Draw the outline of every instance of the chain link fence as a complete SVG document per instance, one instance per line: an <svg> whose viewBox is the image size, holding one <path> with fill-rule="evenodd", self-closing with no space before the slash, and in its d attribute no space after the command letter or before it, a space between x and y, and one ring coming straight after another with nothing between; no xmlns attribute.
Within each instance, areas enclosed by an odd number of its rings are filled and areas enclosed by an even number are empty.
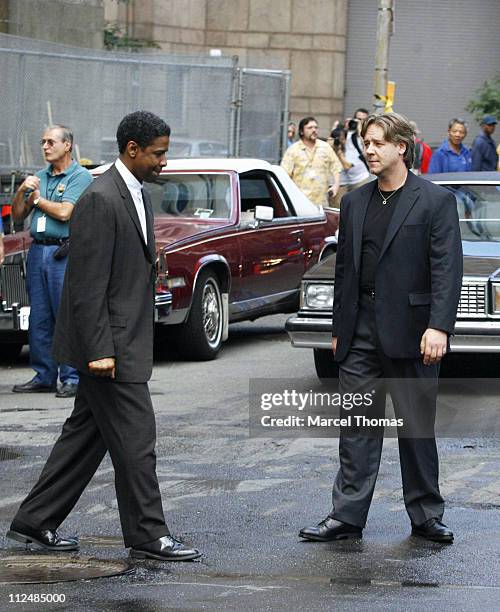
<svg viewBox="0 0 500 612"><path fill-rule="evenodd" d="M254 156L278 163L283 151L288 116L289 72L241 69L236 58L148 53L133 54L98 51L0 34L0 101L3 110L0 125L0 167L4 169L35 169L44 165L39 139L45 127L53 122L69 126L74 131L77 156L98 164L114 160L117 154L115 136L117 125L124 115L138 109L150 110L166 119L172 127L171 156Z"/></svg>

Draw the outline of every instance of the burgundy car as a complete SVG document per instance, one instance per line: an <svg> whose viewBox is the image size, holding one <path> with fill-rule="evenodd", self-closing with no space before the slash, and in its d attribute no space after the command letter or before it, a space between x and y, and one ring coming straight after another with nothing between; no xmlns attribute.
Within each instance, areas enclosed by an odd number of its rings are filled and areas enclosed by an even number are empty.
<svg viewBox="0 0 500 612"><path fill-rule="evenodd" d="M170 161L156 182L147 186L153 200L158 267L156 302L157 326L168 326L168 342L174 340L181 353L192 359L214 359L228 335L228 323L256 318L273 313L293 312L297 309L302 275L318 260L321 253L335 248L338 212L318 208L307 199L281 168L256 159L191 159ZM11 342L11 355L25 342L29 308L23 282L25 256L29 241L27 232L5 237L6 261L2 271L2 308L0 312L0 341ZM94 170L96 180L106 167Z"/></svg>

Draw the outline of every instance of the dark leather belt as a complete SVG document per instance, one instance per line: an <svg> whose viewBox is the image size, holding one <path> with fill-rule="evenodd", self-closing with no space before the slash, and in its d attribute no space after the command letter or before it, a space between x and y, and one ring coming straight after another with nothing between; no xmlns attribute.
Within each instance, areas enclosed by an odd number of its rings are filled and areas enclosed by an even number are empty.
<svg viewBox="0 0 500 612"><path fill-rule="evenodd" d="M63 244L69 240L69 238L48 238L43 240L37 239L33 240L35 244L43 245L47 246L48 245L57 245L59 246Z"/></svg>

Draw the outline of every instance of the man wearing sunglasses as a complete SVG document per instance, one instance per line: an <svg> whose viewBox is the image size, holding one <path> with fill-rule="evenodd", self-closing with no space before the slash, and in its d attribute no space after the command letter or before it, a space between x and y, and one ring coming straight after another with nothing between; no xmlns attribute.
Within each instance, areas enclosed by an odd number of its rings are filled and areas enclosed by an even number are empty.
<svg viewBox="0 0 500 612"><path fill-rule="evenodd" d="M69 222L75 204L82 193L92 182L91 174L72 159L73 135L70 129L61 125L53 125L46 129L40 142L48 166L34 175L28 176L20 186L13 200L12 214L15 221L23 221L31 212L30 232L33 239L28 255L27 266L27 288L30 301L29 333L30 363L36 374L28 383L14 385L13 391L17 393L31 393L56 392L56 397L66 398L75 396L78 383L78 372L68 365L56 363L52 356L52 346L55 322L60 300L66 266L66 259L69 234ZM58 377L62 385L57 390Z"/></svg>

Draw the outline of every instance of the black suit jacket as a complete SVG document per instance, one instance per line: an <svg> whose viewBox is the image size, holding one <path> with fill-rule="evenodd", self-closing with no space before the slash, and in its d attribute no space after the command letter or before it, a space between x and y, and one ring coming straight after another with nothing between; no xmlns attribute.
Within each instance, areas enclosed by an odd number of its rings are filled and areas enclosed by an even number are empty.
<svg viewBox="0 0 500 612"><path fill-rule="evenodd" d="M138 216L130 193L114 164L83 193L76 206L70 222L70 248L61 302L58 314L54 339L54 355L59 362L69 364L88 374L88 362L111 356L116 357L116 381L121 382L146 382L151 377L153 354L155 258L152 207L145 191L144 200L147 224L147 246L144 240Z"/></svg>
<svg viewBox="0 0 500 612"><path fill-rule="evenodd" d="M375 283L375 313L377 330L384 353L391 358L419 358L421 337L427 327L439 329L451 334L454 328L462 281L462 250L456 202L455 197L445 189L415 175L410 172L396 205L378 261ZM360 270L363 225L369 201L375 184L369 183L344 196L341 207L338 248L336 261L333 318L333 336L338 336L335 360L341 362L349 351L356 323L359 298Z"/></svg>

